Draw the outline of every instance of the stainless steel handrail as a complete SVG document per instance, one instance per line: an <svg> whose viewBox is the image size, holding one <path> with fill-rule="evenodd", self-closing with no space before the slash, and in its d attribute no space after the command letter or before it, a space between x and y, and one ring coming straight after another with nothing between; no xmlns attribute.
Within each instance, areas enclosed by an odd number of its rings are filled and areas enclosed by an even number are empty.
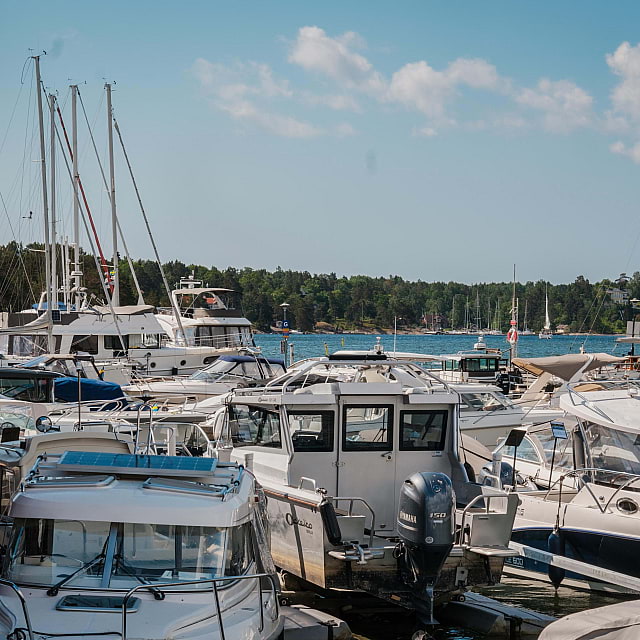
<svg viewBox="0 0 640 640"><path fill-rule="evenodd" d="M352 516L354 503L357 502L364 504L369 511L372 519L369 538L369 547L373 547L373 540L375 529L375 524L376 520L375 513L373 509L368 503L365 499L358 497L334 497L330 499L335 503L342 501L349 501L349 505L348 516Z"/></svg>
<svg viewBox="0 0 640 640"><path fill-rule="evenodd" d="M265 573L260 573L241 576L228 576L202 580L189 581L165 583L141 584L131 589L125 594L122 604L122 609L121 640L126 640L127 636L127 603L133 594L141 590L160 589L172 587L180 587L201 584L211 584L213 588L221 640L226 640L219 599L217 582L228 582L253 579L256 579L260 593L260 625L258 631L262 632L264 625L264 606L262 600L262 590L260 586L260 579L267 578L271 585L271 591L275 606L275 615L271 618L273 622L279 617L279 607L276 584L273 575ZM34 640L31 636L29 640Z"/></svg>
<svg viewBox="0 0 640 640"><path fill-rule="evenodd" d="M8 580L0 578L0 585L4 585L9 587L15 592L18 597L20 601L29 637L29 640L34 640L32 627L25 598L21 591L16 584Z"/></svg>
<svg viewBox="0 0 640 640"><path fill-rule="evenodd" d="M482 500L486 500L486 506L483 513L487 514L491 513L490 508L491 499L502 499L508 501L509 495L506 491L495 495L487 494L480 494L474 498L466 505L461 514L460 537L460 543L463 543L465 521L470 510L476 503ZM508 513L508 506L507 508L503 513ZM469 541L471 537L471 532L469 532Z"/></svg>

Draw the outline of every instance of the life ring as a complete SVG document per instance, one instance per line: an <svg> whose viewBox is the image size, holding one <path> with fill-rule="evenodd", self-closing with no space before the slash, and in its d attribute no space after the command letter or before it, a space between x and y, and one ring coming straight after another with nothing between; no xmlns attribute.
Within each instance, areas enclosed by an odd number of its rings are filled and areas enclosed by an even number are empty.
<svg viewBox="0 0 640 640"><path fill-rule="evenodd" d="M513 344L517 342L518 340L518 333L515 327L511 327L508 332L506 337L507 341L508 342Z"/></svg>

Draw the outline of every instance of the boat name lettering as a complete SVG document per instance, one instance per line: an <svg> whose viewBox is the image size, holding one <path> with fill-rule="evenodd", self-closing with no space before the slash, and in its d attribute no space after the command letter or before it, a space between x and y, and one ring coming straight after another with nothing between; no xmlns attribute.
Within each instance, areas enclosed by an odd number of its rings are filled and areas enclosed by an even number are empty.
<svg viewBox="0 0 640 640"><path fill-rule="evenodd" d="M285 519L288 524L292 526L296 525L300 527L303 527L309 530L314 529L311 523L304 520L296 517L289 513L286 512Z"/></svg>

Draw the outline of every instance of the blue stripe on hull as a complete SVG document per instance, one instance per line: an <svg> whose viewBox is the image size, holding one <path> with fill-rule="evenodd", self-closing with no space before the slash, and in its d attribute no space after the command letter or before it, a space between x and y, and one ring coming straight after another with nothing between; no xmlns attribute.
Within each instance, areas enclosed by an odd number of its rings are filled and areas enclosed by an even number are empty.
<svg viewBox="0 0 640 640"><path fill-rule="evenodd" d="M640 540L609 535L601 532L580 531L563 528L561 531L565 541L566 549L565 556L576 560L635 577L640 577ZM512 534L512 541L530 546L543 551L549 551L547 541L553 528L544 528L515 530ZM548 574L548 564L527 558L516 557L505 559L506 564L522 569L544 574ZM566 578L595 582L591 578L567 571Z"/></svg>

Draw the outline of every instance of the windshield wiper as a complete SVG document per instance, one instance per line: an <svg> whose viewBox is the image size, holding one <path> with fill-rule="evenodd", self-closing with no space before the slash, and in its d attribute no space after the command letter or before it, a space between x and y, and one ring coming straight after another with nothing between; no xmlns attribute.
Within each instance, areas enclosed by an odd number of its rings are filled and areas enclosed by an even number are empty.
<svg viewBox="0 0 640 640"><path fill-rule="evenodd" d="M55 596L58 594L60 587L61 587L73 579L78 575L85 572L97 564L105 559L105 554L104 549L91 560L84 564L73 573L68 575L51 587L46 592L48 596Z"/></svg>
<svg viewBox="0 0 640 640"><path fill-rule="evenodd" d="M144 585L149 586L149 590L153 593L154 598L157 600L165 600L165 593L160 590L145 578L136 574L134 569L125 564L122 556L119 554L114 556L114 560L116 561L116 567L119 566L124 573L134 578Z"/></svg>

